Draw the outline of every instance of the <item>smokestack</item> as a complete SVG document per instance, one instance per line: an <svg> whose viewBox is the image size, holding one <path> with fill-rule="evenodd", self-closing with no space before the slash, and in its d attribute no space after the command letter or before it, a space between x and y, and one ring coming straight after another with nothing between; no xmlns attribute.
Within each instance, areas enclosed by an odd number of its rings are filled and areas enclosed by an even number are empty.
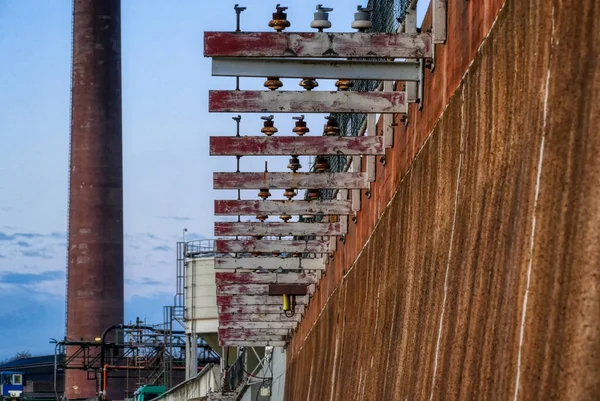
<svg viewBox="0 0 600 401"><path fill-rule="evenodd" d="M72 340L94 341L110 325L123 323L124 304L123 285L123 213L122 154L121 62L120 0L74 0L73 11L73 40L71 137L67 298L67 339ZM87 371L66 370L65 396L69 399L93 398L97 393L97 382L88 379ZM109 399L123 399L122 384L112 379L110 385L116 391L109 395Z"/></svg>

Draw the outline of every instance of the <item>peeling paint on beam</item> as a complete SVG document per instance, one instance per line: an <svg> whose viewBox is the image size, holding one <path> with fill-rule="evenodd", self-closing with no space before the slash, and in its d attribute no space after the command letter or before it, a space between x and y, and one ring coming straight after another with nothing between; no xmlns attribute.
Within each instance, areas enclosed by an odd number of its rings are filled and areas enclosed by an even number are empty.
<svg viewBox="0 0 600 401"><path fill-rule="evenodd" d="M263 188L276 189L284 189L288 188L303 189L364 189L369 188L369 184L366 174L358 172L354 173L273 173L269 172L265 173L241 172L215 172L213 175L213 189L259 189Z"/></svg>
<svg viewBox="0 0 600 401"><path fill-rule="evenodd" d="M264 77L273 76L281 78L297 78L310 77L316 79L335 79L370 80L417 81L421 78L420 64L416 62L402 62L342 60L300 59L261 59L244 57L246 58L216 58L212 60L212 76Z"/></svg>
<svg viewBox="0 0 600 401"><path fill-rule="evenodd" d="M253 337L263 337L284 336L289 333L289 329L256 329L252 330L246 329L225 329L219 328L218 330L219 338L239 339L243 339Z"/></svg>
<svg viewBox="0 0 600 401"><path fill-rule="evenodd" d="M227 329L244 330L251 329L249 330L260 329L287 329L285 330L295 329L298 324L298 321L281 321L277 322L261 321L238 321L236 322L230 322L226 323L222 322L219 322L219 329Z"/></svg>
<svg viewBox="0 0 600 401"><path fill-rule="evenodd" d="M294 314L293 316L289 317L282 313L235 313L227 314L229 313L219 314L219 320L220 324L222 323L237 322L250 321L273 322L285 322L290 321L299 322L301 319L301 314ZM281 297L277 297L280 299L281 303Z"/></svg>
<svg viewBox="0 0 600 401"><path fill-rule="evenodd" d="M219 341L221 346L236 347L264 347L268 346L277 347L286 347L287 343L283 340L279 341L250 341L228 340L223 341Z"/></svg>
<svg viewBox="0 0 600 401"><path fill-rule="evenodd" d="M234 253L257 252L269 253L271 252L294 253L331 253L330 245L328 240L312 240L308 241L294 240L216 240L216 252L221 253Z"/></svg>
<svg viewBox="0 0 600 401"><path fill-rule="evenodd" d="M291 223L270 223L248 222L216 222L214 232L215 236L245 236L270 235L293 236L320 235L318 236L337 236L346 234L347 228L340 223L301 223L297 222Z"/></svg>
<svg viewBox="0 0 600 401"><path fill-rule="evenodd" d="M277 269L290 270L300 269L307 270L324 270L325 266L322 258L305 259L301 258L257 257L239 258L227 257L215 257L215 269L250 269L279 270Z"/></svg>
<svg viewBox="0 0 600 401"><path fill-rule="evenodd" d="M241 91L211 90L209 94L209 112L216 112L298 113L327 113L331 112L344 113L366 113L391 114L406 113L407 108L405 92L364 92L342 91Z"/></svg>
<svg viewBox="0 0 600 401"><path fill-rule="evenodd" d="M277 305L239 305L221 306L217 306L219 314L279 314L283 313L282 305L281 302ZM298 305L298 303L295 307L296 314L303 314L305 309L305 305ZM281 301L281 297L274 297L279 299ZM299 299L303 297L297 297Z"/></svg>
<svg viewBox="0 0 600 401"><path fill-rule="evenodd" d="M214 206L215 214L219 216L228 215L244 215L253 216L260 213L264 213L268 215L287 213L293 215L313 214L334 215L348 215L352 213L351 206L351 202L347 200L323 200L315 201L293 200L215 200Z"/></svg>
<svg viewBox="0 0 600 401"><path fill-rule="evenodd" d="M273 284L217 284L217 295L271 295L273 292L272 286L285 286L290 288L289 294L294 295L304 295L314 292L314 286L307 288L307 284L281 283L283 284L275 283ZM298 294L298 290L303 290L304 294ZM282 296L283 294L277 294Z"/></svg>
<svg viewBox="0 0 600 401"><path fill-rule="evenodd" d="M280 297L264 295L264 296L236 295L235 296L229 295L217 295L217 306L226 306L249 305L272 305L281 306L282 301ZM304 298L296 298L296 304L304 304ZM279 309L276 313L283 313ZM301 272L305 274L309 274L310 273ZM215 274L223 274L218 272Z"/></svg>
<svg viewBox="0 0 600 401"><path fill-rule="evenodd" d="M426 58L432 56L431 34L425 33L346 33L316 32L261 32L243 33L221 32L204 32L204 57L297 57L312 58L316 57L333 58Z"/></svg>
<svg viewBox="0 0 600 401"><path fill-rule="evenodd" d="M273 283L308 284L313 284L317 283L319 279L319 274L307 272L265 273L242 272L216 272L215 275L216 285L239 284L266 284Z"/></svg>
<svg viewBox="0 0 600 401"><path fill-rule="evenodd" d="M276 155L336 155L340 154L349 155L385 155L385 150L382 137L375 136L365 137L350 137L308 136L303 137L295 136L276 136L272 137L260 136L232 137L226 136L212 136L210 140L210 155L215 156L253 156Z"/></svg>

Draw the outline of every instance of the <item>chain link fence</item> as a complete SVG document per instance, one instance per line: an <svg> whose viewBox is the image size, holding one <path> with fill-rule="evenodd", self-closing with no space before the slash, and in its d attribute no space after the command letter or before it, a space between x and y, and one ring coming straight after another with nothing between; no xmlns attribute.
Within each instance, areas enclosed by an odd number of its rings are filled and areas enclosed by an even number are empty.
<svg viewBox="0 0 600 401"><path fill-rule="evenodd" d="M371 18L373 26L369 32L386 32L390 33L398 31L399 21L403 20L411 0L369 0L368 7L372 9ZM366 118L366 114L335 113L330 114L335 117L339 124L341 136L357 136ZM329 166L331 172L340 172L344 170L347 162L347 156L328 156L327 159ZM379 81L369 80L354 80L354 86L349 90L356 91L374 91L379 85ZM332 199L336 191L328 189L320 191L323 199Z"/></svg>

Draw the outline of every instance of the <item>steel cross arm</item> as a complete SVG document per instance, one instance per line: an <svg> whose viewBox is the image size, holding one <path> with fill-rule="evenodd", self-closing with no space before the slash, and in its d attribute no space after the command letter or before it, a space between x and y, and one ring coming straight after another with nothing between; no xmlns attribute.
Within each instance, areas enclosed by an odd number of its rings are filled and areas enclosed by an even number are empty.
<svg viewBox="0 0 600 401"><path fill-rule="evenodd" d="M293 236L334 236L345 235L347 231L347 227L340 222L336 223L303 223L299 222L283 223L242 222L216 222L214 226L214 232L215 236L258 236L262 235Z"/></svg>
<svg viewBox="0 0 600 401"><path fill-rule="evenodd" d="M217 306L218 311L219 315L226 314L281 314L284 312L282 308L281 297L271 297L281 301L276 305L239 305L221 306ZM294 309L297 314L303 314L305 310L305 305L300 305L296 304Z"/></svg>
<svg viewBox="0 0 600 401"><path fill-rule="evenodd" d="M239 253L256 252L269 253L273 252L288 253L329 253L333 252L330 248L329 240L311 240L307 241L295 240L216 240L216 252L221 253Z"/></svg>
<svg viewBox="0 0 600 401"><path fill-rule="evenodd" d="M313 258L309 259L294 257L285 258L275 257L248 257L244 258L222 257L216 257L214 262L215 264L215 269L249 269L256 270L260 269L267 270L295 270L299 269L308 270L324 270L325 266L322 258ZM267 293L262 292L253 295L267 295Z"/></svg>
<svg viewBox="0 0 600 401"><path fill-rule="evenodd" d="M215 172L213 175L213 189L259 189L263 188L276 189L284 189L288 188L301 189L366 189L370 187L365 173L276 173L266 172L268 173L236 172L232 173L226 172Z"/></svg>
<svg viewBox="0 0 600 401"><path fill-rule="evenodd" d="M307 272L269 273L238 272L216 272L215 275L216 285L239 284L268 284L272 283L289 284L316 284L320 277L314 273Z"/></svg>
<svg viewBox="0 0 600 401"><path fill-rule="evenodd" d="M366 92L344 91L244 91L210 90L209 95L209 112L216 112L299 113L369 113L388 114L407 113L406 92Z"/></svg>
<svg viewBox="0 0 600 401"><path fill-rule="evenodd" d="M255 305L261 305L266 306L268 305L281 306L281 301L280 297L265 295L217 295L217 306L232 306ZM297 297L295 303L303 305L305 300L301 297ZM222 273L218 272L215 274L237 274L233 272ZM279 309L276 313L283 313ZM266 273L255 273L258 274L268 274ZM300 273L309 274L306 272L302 272ZM282 274L291 274L289 273L279 273Z"/></svg>
<svg viewBox="0 0 600 401"><path fill-rule="evenodd" d="M346 33L318 32L253 32L249 33L239 32L204 32L204 57L292 57L315 58L428 58L432 56L432 41L430 33Z"/></svg>
<svg viewBox="0 0 600 401"><path fill-rule="evenodd" d="M270 215L287 213L293 215L317 214L330 215L348 215L353 213L351 207L351 201L347 200L316 200L312 201L298 200L215 200L214 205L215 215L219 216L254 215L260 213Z"/></svg>
<svg viewBox="0 0 600 401"><path fill-rule="evenodd" d="M210 156L226 156L230 155L241 156L286 155L336 155L340 154L349 155L385 155L383 137L377 136L344 137L334 136L308 136L304 137L294 136L276 136L272 137L260 136L245 136L241 137L219 136L212 136L210 140Z"/></svg>
<svg viewBox="0 0 600 401"><path fill-rule="evenodd" d="M376 80L409 81L419 81L421 77L421 71L419 62L367 61L347 60L301 59L272 59L250 58L213 58L212 63L212 76L221 76L260 77L298 78L331 79Z"/></svg>

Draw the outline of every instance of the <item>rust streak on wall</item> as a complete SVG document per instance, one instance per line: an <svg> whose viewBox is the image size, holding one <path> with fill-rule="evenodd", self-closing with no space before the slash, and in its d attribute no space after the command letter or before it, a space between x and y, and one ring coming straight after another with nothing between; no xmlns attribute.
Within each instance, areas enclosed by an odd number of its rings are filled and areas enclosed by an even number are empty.
<svg viewBox="0 0 600 401"><path fill-rule="evenodd" d="M436 70L427 76L424 112L411 111L408 131L396 128L394 148L388 151L386 167L379 166L371 199L363 197L357 225L351 225L345 244L340 244L288 348L286 400L310 400L526 399L595 400L600 398L600 182L600 68L600 32L594 22L600 20L600 5L591 0L518 1L508 0L499 14L500 3L450 2L447 45L436 47ZM498 21L478 53L477 49L498 13Z"/></svg>
<svg viewBox="0 0 600 401"><path fill-rule="evenodd" d="M73 53L69 225L67 312L67 337L71 340L94 341L110 325L123 323L123 203L122 180L121 73L120 0L75 0L73 11ZM94 397L97 392L97 382L88 379L88 372L69 370L66 374L66 397L70 399ZM123 395L119 380L109 379L109 399L120 399Z"/></svg>

